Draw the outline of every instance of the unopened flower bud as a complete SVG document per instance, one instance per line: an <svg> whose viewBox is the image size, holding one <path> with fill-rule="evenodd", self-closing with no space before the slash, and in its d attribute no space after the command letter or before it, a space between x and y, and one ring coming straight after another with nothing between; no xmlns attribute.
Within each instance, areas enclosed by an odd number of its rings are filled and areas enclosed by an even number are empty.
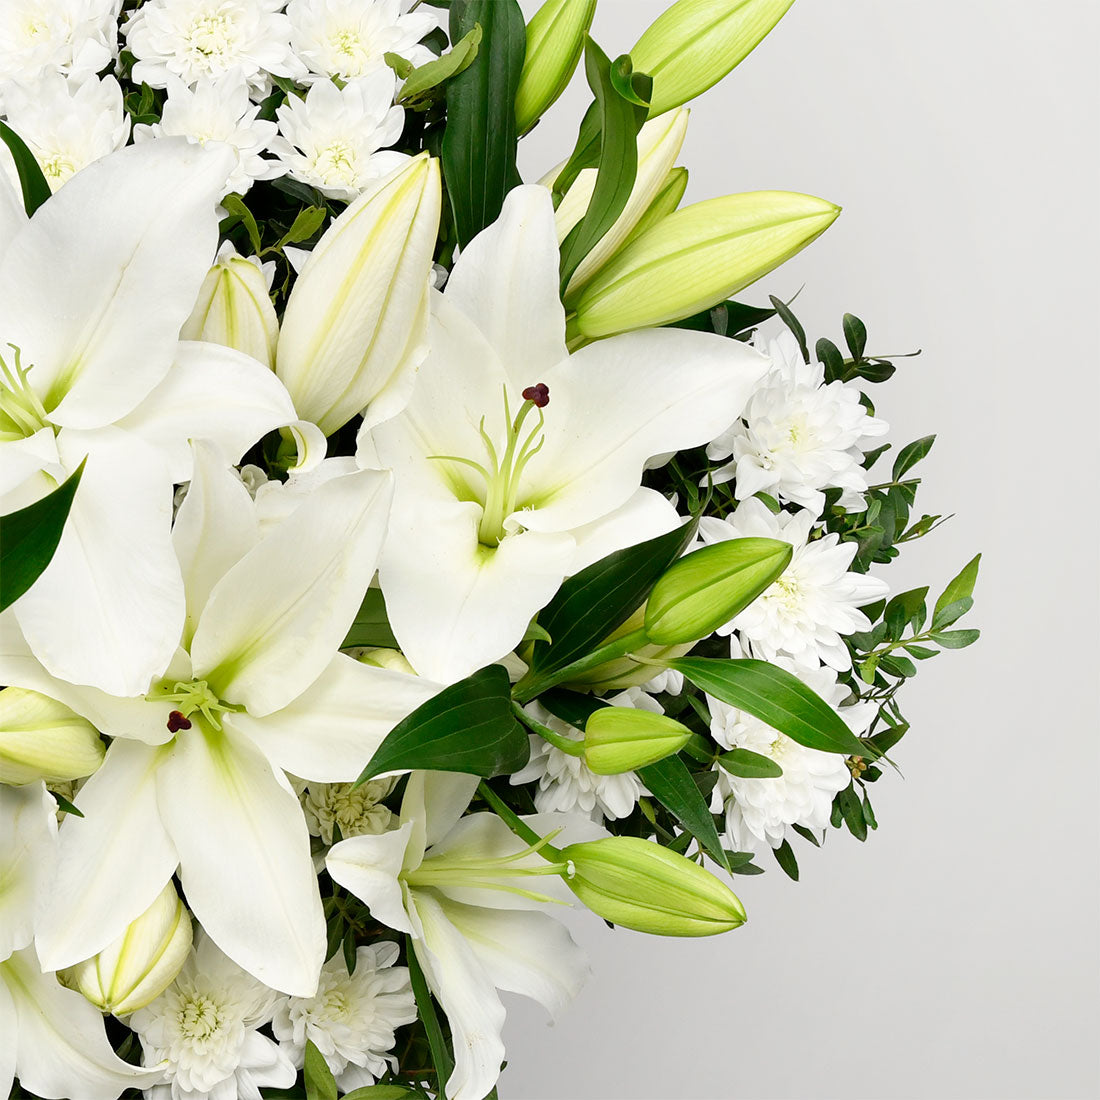
<svg viewBox="0 0 1100 1100"><path fill-rule="evenodd" d="M601 695L643 685L652 679L655 673L654 664L645 662L660 662L685 655L694 645L695 638L691 642L676 646L642 645L630 655L607 661L585 672L572 676L564 682L564 686ZM603 640L602 644L610 643L640 630L644 624L645 609L644 605L632 614L629 619Z"/></svg>
<svg viewBox="0 0 1100 1100"><path fill-rule="evenodd" d="M624 243L628 243L648 230L677 209L688 185L689 173L687 167L679 166L670 170L663 185L645 212Z"/></svg>
<svg viewBox="0 0 1100 1100"><path fill-rule="evenodd" d="M223 247L201 286L195 307L180 331L181 339L206 341L232 348L251 356L269 367L274 367L279 331L279 322L270 297L268 279L258 260L243 257L227 242Z"/></svg>
<svg viewBox="0 0 1100 1100"><path fill-rule="evenodd" d="M408 400L416 369L426 353L430 278L441 207L439 163L425 153L417 156L364 191L329 227L305 262L288 301L278 345L276 371L293 398L299 416L318 425L329 436L362 411L371 425L397 414Z"/></svg>
<svg viewBox="0 0 1100 1100"><path fill-rule="evenodd" d="M362 663L389 670L403 673L407 675L416 675L415 669L403 654L398 649L381 647L365 648L356 654L357 659Z"/></svg>
<svg viewBox="0 0 1100 1100"><path fill-rule="evenodd" d="M822 234L841 212L839 207L822 199L798 193L769 191L739 194L706 200L673 212L628 243L590 280L575 305L575 328L583 337L594 338L679 320L716 305L788 260Z"/></svg>
<svg viewBox="0 0 1100 1100"><path fill-rule="evenodd" d="M521 134L526 133L563 92L576 69L596 7L596 0L546 0L527 24L525 59L515 100L517 130Z"/></svg>
<svg viewBox="0 0 1100 1100"><path fill-rule="evenodd" d="M79 991L91 1002L104 1011L123 1017L148 1004L167 988L178 974L187 958L192 944L191 918L170 881L147 911L130 924L122 936L93 957L63 971L59 975L64 984Z"/></svg>
<svg viewBox="0 0 1100 1100"><path fill-rule="evenodd" d="M679 559L657 581L647 602L644 626L647 637L657 644L671 645L697 641L731 620L777 580L790 562L793 550L789 543L767 538L737 538L703 547Z"/></svg>
<svg viewBox="0 0 1100 1100"><path fill-rule="evenodd" d="M0 691L0 783L20 785L37 781L60 782L88 776L98 769L105 755L105 747L96 730L90 723L61 703L32 691L10 686Z"/></svg>
<svg viewBox="0 0 1100 1100"><path fill-rule="evenodd" d="M666 715L628 707L606 706L594 711L585 725L584 760L591 772L603 775L619 774L652 764L682 749L692 737L691 730Z"/></svg>
<svg viewBox="0 0 1100 1100"><path fill-rule="evenodd" d="M794 0L680 0L659 16L643 34L630 53L635 70L653 78L651 114L655 115L687 102L704 92L731 72L769 33L792 4Z"/></svg>
<svg viewBox="0 0 1100 1100"><path fill-rule="evenodd" d="M578 898L597 915L620 926L652 934L670 936L706 936L733 929L745 922L746 914L738 898L721 881L693 861L654 842L633 837L617 836L566 846L561 853L574 872L564 879Z"/></svg>

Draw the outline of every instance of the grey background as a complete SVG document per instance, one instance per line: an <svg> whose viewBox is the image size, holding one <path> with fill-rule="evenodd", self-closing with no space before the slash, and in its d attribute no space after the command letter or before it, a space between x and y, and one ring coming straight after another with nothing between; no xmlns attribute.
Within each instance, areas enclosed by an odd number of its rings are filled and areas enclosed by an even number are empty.
<svg viewBox="0 0 1100 1100"><path fill-rule="evenodd" d="M797 308L811 335L840 340L840 315L848 309L865 318L873 353L924 350L874 395L898 445L935 430L940 440L921 468L923 508L958 516L885 572L896 587L943 584L978 548L986 552L973 620L985 633L979 645L926 664L904 697L914 728L896 753L906 776L881 780L874 793L881 828L864 845L836 833L820 853L800 844L802 882L789 883L779 870L737 883L751 920L737 932L710 941L661 941L574 921L593 959L593 978L570 1011L551 1029L538 1006L513 998L505 1040L512 1061L500 1084L504 1100L702 1098L1074 1098L1100 1095L1098 982L1097 455L1098 57L1100 7L1091 0L799 0L772 35L730 78L696 102L682 162L692 171L688 201L758 187L802 190L842 203L846 212L810 250L740 297L758 302L805 287ZM576 84L523 145L523 169L532 180L569 151L587 96ZM662 0L601 0L593 32L610 55L626 51L665 4Z"/></svg>

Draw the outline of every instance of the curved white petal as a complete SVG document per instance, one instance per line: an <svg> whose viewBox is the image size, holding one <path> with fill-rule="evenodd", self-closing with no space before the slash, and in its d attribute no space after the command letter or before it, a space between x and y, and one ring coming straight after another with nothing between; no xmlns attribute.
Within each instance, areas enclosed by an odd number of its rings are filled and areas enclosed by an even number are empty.
<svg viewBox="0 0 1100 1100"><path fill-rule="evenodd" d="M17 234L22 230L28 220L21 194L15 188L6 172L0 172L0 261ZM3 1082L3 1073L0 1067L0 1086ZM4 1089L0 1087L0 1094L4 1094Z"/></svg>
<svg viewBox="0 0 1100 1100"><path fill-rule="evenodd" d="M222 577L214 589L203 612L190 649L196 676L206 678L221 698L243 706L257 718L282 708L303 693L325 670L347 633L374 572L392 496L392 478L387 472L363 471L323 483L305 502Z"/></svg>
<svg viewBox="0 0 1100 1100"><path fill-rule="evenodd" d="M28 478L49 466L57 464L59 460L57 452L55 434L51 428L43 428L31 436L19 439L0 441L0 498L18 487ZM23 505L22 504L4 505L3 512L10 512Z"/></svg>
<svg viewBox="0 0 1100 1100"><path fill-rule="evenodd" d="M9 1096L14 1082L18 1046L17 1017L14 1004L4 979L5 968L4 963L0 961L0 1035L5 1037L6 1041L0 1043L0 1096Z"/></svg>
<svg viewBox="0 0 1100 1100"><path fill-rule="evenodd" d="M499 218L475 237L461 252L449 277L444 294L448 304L459 307L485 336L519 389L543 381L546 372L566 357L565 318L559 295L559 254L552 201L548 189L535 185L516 187L508 193Z"/></svg>
<svg viewBox="0 0 1100 1100"><path fill-rule="evenodd" d="M62 431L57 440L63 462L72 471L87 454L87 462L62 536L51 563L31 589L12 605L29 647L51 674L75 683L95 686L117 696L138 696L146 691L153 676L163 672L179 642L184 615L183 587L170 536L172 489L170 476L156 453L141 441L113 427L93 432Z"/></svg>
<svg viewBox="0 0 1100 1100"><path fill-rule="evenodd" d="M34 367L31 379L57 424L91 429L113 422L133 409L168 371L180 327L189 315L218 242L215 205L234 157L228 146L203 146L180 139L162 139L129 147L91 164L41 207L11 243L0 262L0 329Z"/></svg>
<svg viewBox="0 0 1100 1100"><path fill-rule="evenodd" d="M570 568L571 575L614 552L672 531L680 524L681 518L670 501L654 489L639 488L620 508L571 532L576 541L576 553Z"/></svg>
<svg viewBox="0 0 1100 1100"><path fill-rule="evenodd" d="M178 865L176 852L163 826L156 793L156 775L166 751L122 739L113 741L99 770L85 783L74 801L85 817L67 815L60 828L58 866L49 897L40 910L36 926L36 942L40 959L49 970L59 969L89 958L122 934L129 923L151 906Z"/></svg>
<svg viewBox="0 0 1100 1100"><path fill-rule="evenodd" d="M327 782L347 782L357 779L383 739L401 720L439 691L439 686L426 679L361 663L344 654L337 653L321 676L306 691L287 706L260 719L244 713L228 715L226 721L247 735L274 764L303 779Z"/></svg>
<svg viewBox="0 0 1100 1100"><path fill-rule="evenodd" d="M228 957L268 986L294 996L313 996L325 954L325 924L310 852L309 837L301 807L285 780L247 739L228 730L223 733L201 730L197 720L193 729L179 739L159 772L157 788L163 822L179 853L181 878L187 902L208 935Z"/></svg>
<svg viewBox="0 0 1100 1100"><path fill-rule="evenodd" d="M27 946L33 937L35 910L54 868L57 838L56 803L41 781L20 787L0 785L0 837L4 838L0 851L0 960Z"/></svg>
<svg viewBox="0 0 1100 1100"><path fill-rule="evenodd" d="M705 443L736 420L756 383L769 367L767 358L744 344L711 334L657 328L624 334L586 346L544 378L551 392L546 410L546 443L526 469L520 503L535 509L516 516L525 528L542 531L568 530L593 521L624 505L637 489L645 463L653 456Z"/></svg>
<svg viewBox="0 0 1100 1100"><path fill-rule="evenodd" d="M82 1100L115 1100L124 1089L148 1087L160 1078L160 1071L128 1065L116 1056L106 1036L101 1013L80 994L60 985L53 973L43 972L31 947L0 963L0 985L6 985L17 1022L14 1033L4 1032L2 1046L14 1039L16 1072L23 1088L49 1100L78 1097ZM0 1084L4 1075L0 1064Z"/></svg>
<svg viewBox="0 0 1100 1100"><path fill-rule="evenodd" d="M242 352L216 344L196 341L180 341L171 368L145 400L118 424L156 448L168 464L174 482L187 481L191 475L192 455L190 441L199 439L214 442L231 462L238 463L245 451L269 431L295 422L298 418L289 394L270 369Z"/></svg>
<svg viewBox="0 0 1100 1100"><path fill-rule="evenodd" d="M407 863L406 855L414 830L413 823L406 821L399 828L381 834L357 836L340 841L330 849L326 859L326 866L332 879L368 905L374 918L390 927L410 934L416 933L405 907L402 885L398 877Z"/></svg>
<svg viewBox="0 0 1100 1100"><path fill-rule="evenodd" d="M419 819L423 824L423 839L425 847L437 845L449 835L458 823L469 804L479 783L478 777L461 773L432 771L414 771L407 784L401 807L402 820Z"/></svg>

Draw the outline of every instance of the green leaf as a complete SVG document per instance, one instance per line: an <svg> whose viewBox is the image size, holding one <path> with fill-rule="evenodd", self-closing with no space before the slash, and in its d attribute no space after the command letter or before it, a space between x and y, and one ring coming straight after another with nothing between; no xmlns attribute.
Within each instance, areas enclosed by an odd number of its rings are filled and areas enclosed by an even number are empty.
<svg viewBox="0 0 1100 1100"><path fill-rule="evenodd" d="M709 808L686 765L679 757L673 755L639 769L637 773L655 798L695 837L706 851L721 865L728 868L725 855Z"/></svg>
<svg viewBox="0 0 1100 1100"><path fill-rule="evenodd" d="M743 748L736 748L717 757L717 763L730 774L743 778L777 778L783 775L781 766L775 761L768 757Z"/></svg>
<svg viewBox="0 0 1100 1100"><path fill-rule="evenodd" d="M867 824L864 816L862 802L856 792L854 782L836 796L836 803L839 807L842 818L852 835L862 842L866 840L867 832Z"/></svg>
<svg viewBox="0 0 1100 1100"><path fill-rule="evenodd" d="M427 984L420 962L416 956L412 936L406 936L406 954L410 980L416 1003L418 1015L424 1027L438 1084L437 1093L439 1100L447 1100L445 1087L454 1069L454 1062L441 1028L433 999Z"/></svg>
<svg viewBox="0 0 1100 1100"><path fill-rule="evenodd" d="M533 619L526 629L521 642L538 641L543 641L548 643L552 640L550 634Z"/></svg>
<svg viewBox="0 0 1100 1100"><path fill-rule="evenodd" d="M882 656L878 666L884 671L893 676L908 678L916 675L916 668L913 662L907 658L896 653Z"/></svg>
<svg viewBox="0 0 1100 1100"><path fill-rule="evenodd" d="M71 802L63 796L55 791L50 791L58 805L58 812L72 815L79 818L84 818L83 813Z"/></svg>
<svg viewBox="0 0 1100 1100"><path fill-rule="evenodd" d="M514 103L525 57L527 29L517 0L453 0L449 25L451 42L459 42L479 23L484 34L474 62L447 82L447 124L443 139L441 160L460 246L466 246L477 233L498 218L506 193L522 182L516 165L517 139Z"/></svg>
<svg viewBox="0 0 1100 1100"><path fill-rule="evenodd" d="M553 183L552 193L555 197L555 207L583 169L597 166L600 150L600 117L599 104L593 101L582 118L574 148L568 161Z"/></svg>
<svg viewBox="0 0 1100 1100"><path fill-rule="evenodd" d="M821 842L814 832L804 826L797 824L792 824L792 829L800 836L816 847L821 847Z"/></svg>
<svg viewBox="0 0 1100 1100"><path fill-rule="evenodd" d="M774 296L769 296L773 307L780 318L797 340L804 362L809 363L810 357L804 328L785 303Z"/></svg>
<svg viewBox="0 0 1100 1100"><path fill-rule="evenodd" d="M384 772L415 769L460 772L485 777L514 772L525 766L529 752L528 737L513 716L508 672L502 665L493 664L446 688L415 710L393 729L376 751L357 782L361 783Z"/></svg>
<svg viewBox="0 0 1100 1100"><path fill-rule="evenodd" d="M0 517L0 612L8 607L27 591L49 565L59 543L85 464L86 458L63 484L43 498L24 508Z"/></svg>
<svg viewBox="0 0 1100 1100"><path fill-rule="evenodd" d="M860 319L849 313L845 313L843 319L843 329L845 340L853 358L858 361L863 358L867 337L866 327Z"/></svg>
<svg viewBox="0 0 1100 1100"><path fill-rule="evenodd" d="M398 54L388 51L383 53L383 60L388 67L392 69L400 80L408 78L414 70L415 66L405 58Z"/></svg>
<svg viewBox="0 0 1100 1100"><path fill-rule="evenodd" d="M405 1097L410 1097L414 1095L410 1090L397 1086L385 1084L377 1084L370 1086L366 1086L345 1094L342 1100L401 1100Z"/></svg>
<svg viewBox="0 0 1100 1100"><path fill-rule="evenodd" d="M884 620L889 638L896 640L901 637L906 624L917 619L923 620L925 603L929 587L925 586L920 588L906 591L891 598L884 611Z"/></svg>
<svg viewBox="0 0 1100 1100"><path fill-rule="evenodd" d="M929 453L936 438L934 434L911 442L900 450L894 462L892 473L892 480L897 481L910 469L914 466Z"/></svg>
<svg viewBox="0 0 1100 1100"><path fill-rule="evenodd" d="M934 609L934 626L941 611L954 604L964 599L972 597L979 570L982 555L979 552L947 586L936 602Z"/></svg>
<svg viewBox="0 0 1100 1100"><path fill-rule="evenodd" d="M340 648L346 648L363 646L370 647L398 648L398 644L390 626L383 593L379 588L369 588L365 596L359 611Z"/></svg>
<svg viewBox="0 0 1100 1100"><path fill-rule="evenodd" d="M793 675L778 667L759 660L741 659L735 660L686 657L668 661L669 667L677 670L703 691L738 709L746 711L804 746L828 752L859 754L866 749L832 707Z"/></svg>
<svg viewBox="0 0 1100 1100"><path fill-rule="evenodd" d="M823 337L816 342L815 349L817 359L823 363L825 371L825 381L830 382L842 378L845 372L845 365L843 356L838 348L829 340Z"/></svg>
<svg viewBox="0 0 1100 1100"><path fill-rule="evenodd" d="M306 1093L306 1100L337 1100L337 1087L333 1075L321 1053L311 1040L307 1040L304 1059L304 1078Z"/></svg>
<svg viewBox="0 0 1100 1100"><path fill-rule="evenodd" d="M635 182L637 167L637 135L648 114L648 100L636 96L629 55L623 55L612 64L597 44L589 36L585 49L585 71L599 109L600 137L597 177L587 211L579 223L570 231L561 247L561 286L563 293L577 267L614 224L625 207ZM644 89L647 96L652 85Z"/></svg>
<svg viewBox="0 0 1100 1100"><path fill-rule="evenodd" d="M253 251L258 255L262 250L260 229L254 216L243 200L242 196L236 193L230 193L221 200L221 204L230 216L221 223L223 227L234 219L241 221L245 226Z"/></svg>
<svg viewBox="0 0 1100 1100"><path fill-rule="evenodd" d="M315 234L323 224L328 211L322 207L310 206L300 211L292 224L280 242L281 245L292 244L307 240Z"/></svg>
<svg viewBox="0 0 1100 1100"><path fill-rule="evenodd" d="M22 139L4 122L0 120L0 136L10 151L15 163L20 183L25 210L29 217L51 196L50 187L36 159Z"/></svg>
<svg viewBox="0 0 1100 1100"><path fill-rule="evenodd" d="M931 625L933 630L938 630L951 625L969 611L973 605L973 598L966 596L940 607L940 601L937 601L937 608L933 616Z"/></svg>
<svg viewBox="0 0 1100 1100"><path fill-rule="evenodd" d="M932 640L944 648L951 649L957 649L966 647L977 641L981 633L978 629L961 629L952 631L934 632L931 636Z"/></svg>
<svg viewBox="0 0 1100 1100"><path fill-rule="evenodd" d="M408 74L398 95L397 102L407 104L456 76L470 66L477 56L483 35L481 23L475 23L471 29L445 54L414 69Z"/></svg>
<svg viewBox="0 0 1100 1100"><path fill-rule="evenodd" d="M589 718L594 712L611 704L595 696L562 688L553 688L539 695L539 702L554 715L579 730L583 731Z"/></svg>
<svg viewBox="0 0 1100 1100"><path fill-rule="evenodd" d="M892 726L864 739L864 743L872 748L874 753L884 756L899 742L910 727L904 722L896 726Z"/></svg>
<svg viewBox="0 0 1100 1100"><path fill-rule="evenodd" d="M710 332L732 338L757 327L776 315L776 310L750 306L733 300L729 300L693 316L671 323L668 327Z"/></svg>
<svg viewBox="0 0 1100 1100"><path fill-rule="evenodd" d="M788 840L784 840L778 849L773 849L773 854L780 867L793 881L798 881L799 875L797 860Z"/></svg>

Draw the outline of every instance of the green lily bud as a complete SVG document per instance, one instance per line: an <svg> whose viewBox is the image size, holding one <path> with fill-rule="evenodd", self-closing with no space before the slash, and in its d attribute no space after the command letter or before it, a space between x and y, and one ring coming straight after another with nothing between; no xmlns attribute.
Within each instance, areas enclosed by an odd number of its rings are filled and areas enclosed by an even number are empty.
<svg viewBox="0 0 1100 1100"><path fill-rule="evenodd" d="M195 307L180 331L181 339L207 341L235 349L249 355L270 367L274 367L279 333L279 322L269 294L268 281L258 260L243 257L229 243L223 247L201 286Z"/></svg>
<svg viewBox="0 0 1100 1100"><path fill-rule="evenodd" d="M691 730L665 715L645 710L626 707L606 706L594 711L585 725L584 760L590 770L601 775L619 774L652 764L683 749L692 736Z"/></svg>
<svg viewBox="0 0 1100 1100"><path fill-rule="evenodd" d="M10 686L0 691L0 783L20 785L37 781L62 782L88 776L98 769L105 755L105 747L94 726L63 704L32 691Z"/></svg>
<svg viewBox="0 0 1100 1100"><path fill-rule="evenodd" d="M574 328L584 337L595 338L643 327L656 326L688 317L720 303L791 258L823 233L840 213L840 207L819 198L795 193L768 191L732 195L698 202L668 215L625 246L592 279L575 305Z"/></svg>
<svg viewBox="0 0 1100 1100"><path fill-rule="evenodd" d="M130 924L122 936L93 957L60 972L59 977L65 985L80 992L104 1012L123 1017L148 1004L167 988L178 974L187 958L193 942L191 918L170 881L147 911Z"/></svg>
<svg viewBox="0 0 1100 1100"><path fill-rule="evenodd" d="M441 188L438 161L422 153L363 192L328 228L306 261L288 301L277 350L276 373L290 392L300 417L317 425L329 436L362 411L371 425L396 414L407 401L417 368L426 353L430 274L441 209Z"/></svg>
<svg viewBox="0 0 1100 1100"><path fill-rule="evenodd" d="M689 173L687 167L679 166L672 169L668 174L664 184L638 223L631 232L624 243L628 243L648 230L677 209L688 185Z"/></svg>
<svg viewBox="0 0 1100 1100"><path fill-rule="evenodd" d="M416 672L412 665L398 649L379 647L373 647L364 649L356 654L357 659L362 663L389 670L415 676Z"/></svg>
<svg viewBox="0 0 1100 1100"><path fill-rule="evenodd" d="M654 842L633 837L617 836L566 846L561 854L571 865L574 874L562 876L576 896L597 915L620 926L651 934L670 936L706 936L730 930L743 924L747 916L741 903L729 888L698 864Z"/></svg>
<svg viewBox="0 0 1100 1100"><path fill-rule="evenodd" d="M660 16L643 34L630 53L635 70L649 74L653 80L651 115L656 115L695 98L726 76L759 44L791 6L794 0L680 0Z"/></svg>
<svg viewBox="0 0 1100 1100"><path fill-rule="evenodd" d="M549 107L557 100L568 84L580 59L596 7L596 0L546 0L528 23L526 33L526 54L515 101L517 129L520 134L526 133Z"/></svg>
<svg viewBox="0 0 1100 1100"><path fill-rule="evenodd" d="M737 538L709 545L688 554L674 563L656 583L647 602L644 627L647 637L655 643L668 645L681 644L703 638L732 619L778 579L791 561L793 548L789 543L765 538Z"/></svg>
<svg viewBox="0 0 1100 1100"><path fill-rule="evenodd" d="M676 646L643 645L630 655L607 661L587 671L572 676L563 685L578 690L602 694L645 684L654 677L654 665L642 663L632 657L658 662L682 656L692 649L695 639L691 642ZM629 619L607 637L601 644L608 644L637 631L644 626L645 605L633 613Z"/></svg>

